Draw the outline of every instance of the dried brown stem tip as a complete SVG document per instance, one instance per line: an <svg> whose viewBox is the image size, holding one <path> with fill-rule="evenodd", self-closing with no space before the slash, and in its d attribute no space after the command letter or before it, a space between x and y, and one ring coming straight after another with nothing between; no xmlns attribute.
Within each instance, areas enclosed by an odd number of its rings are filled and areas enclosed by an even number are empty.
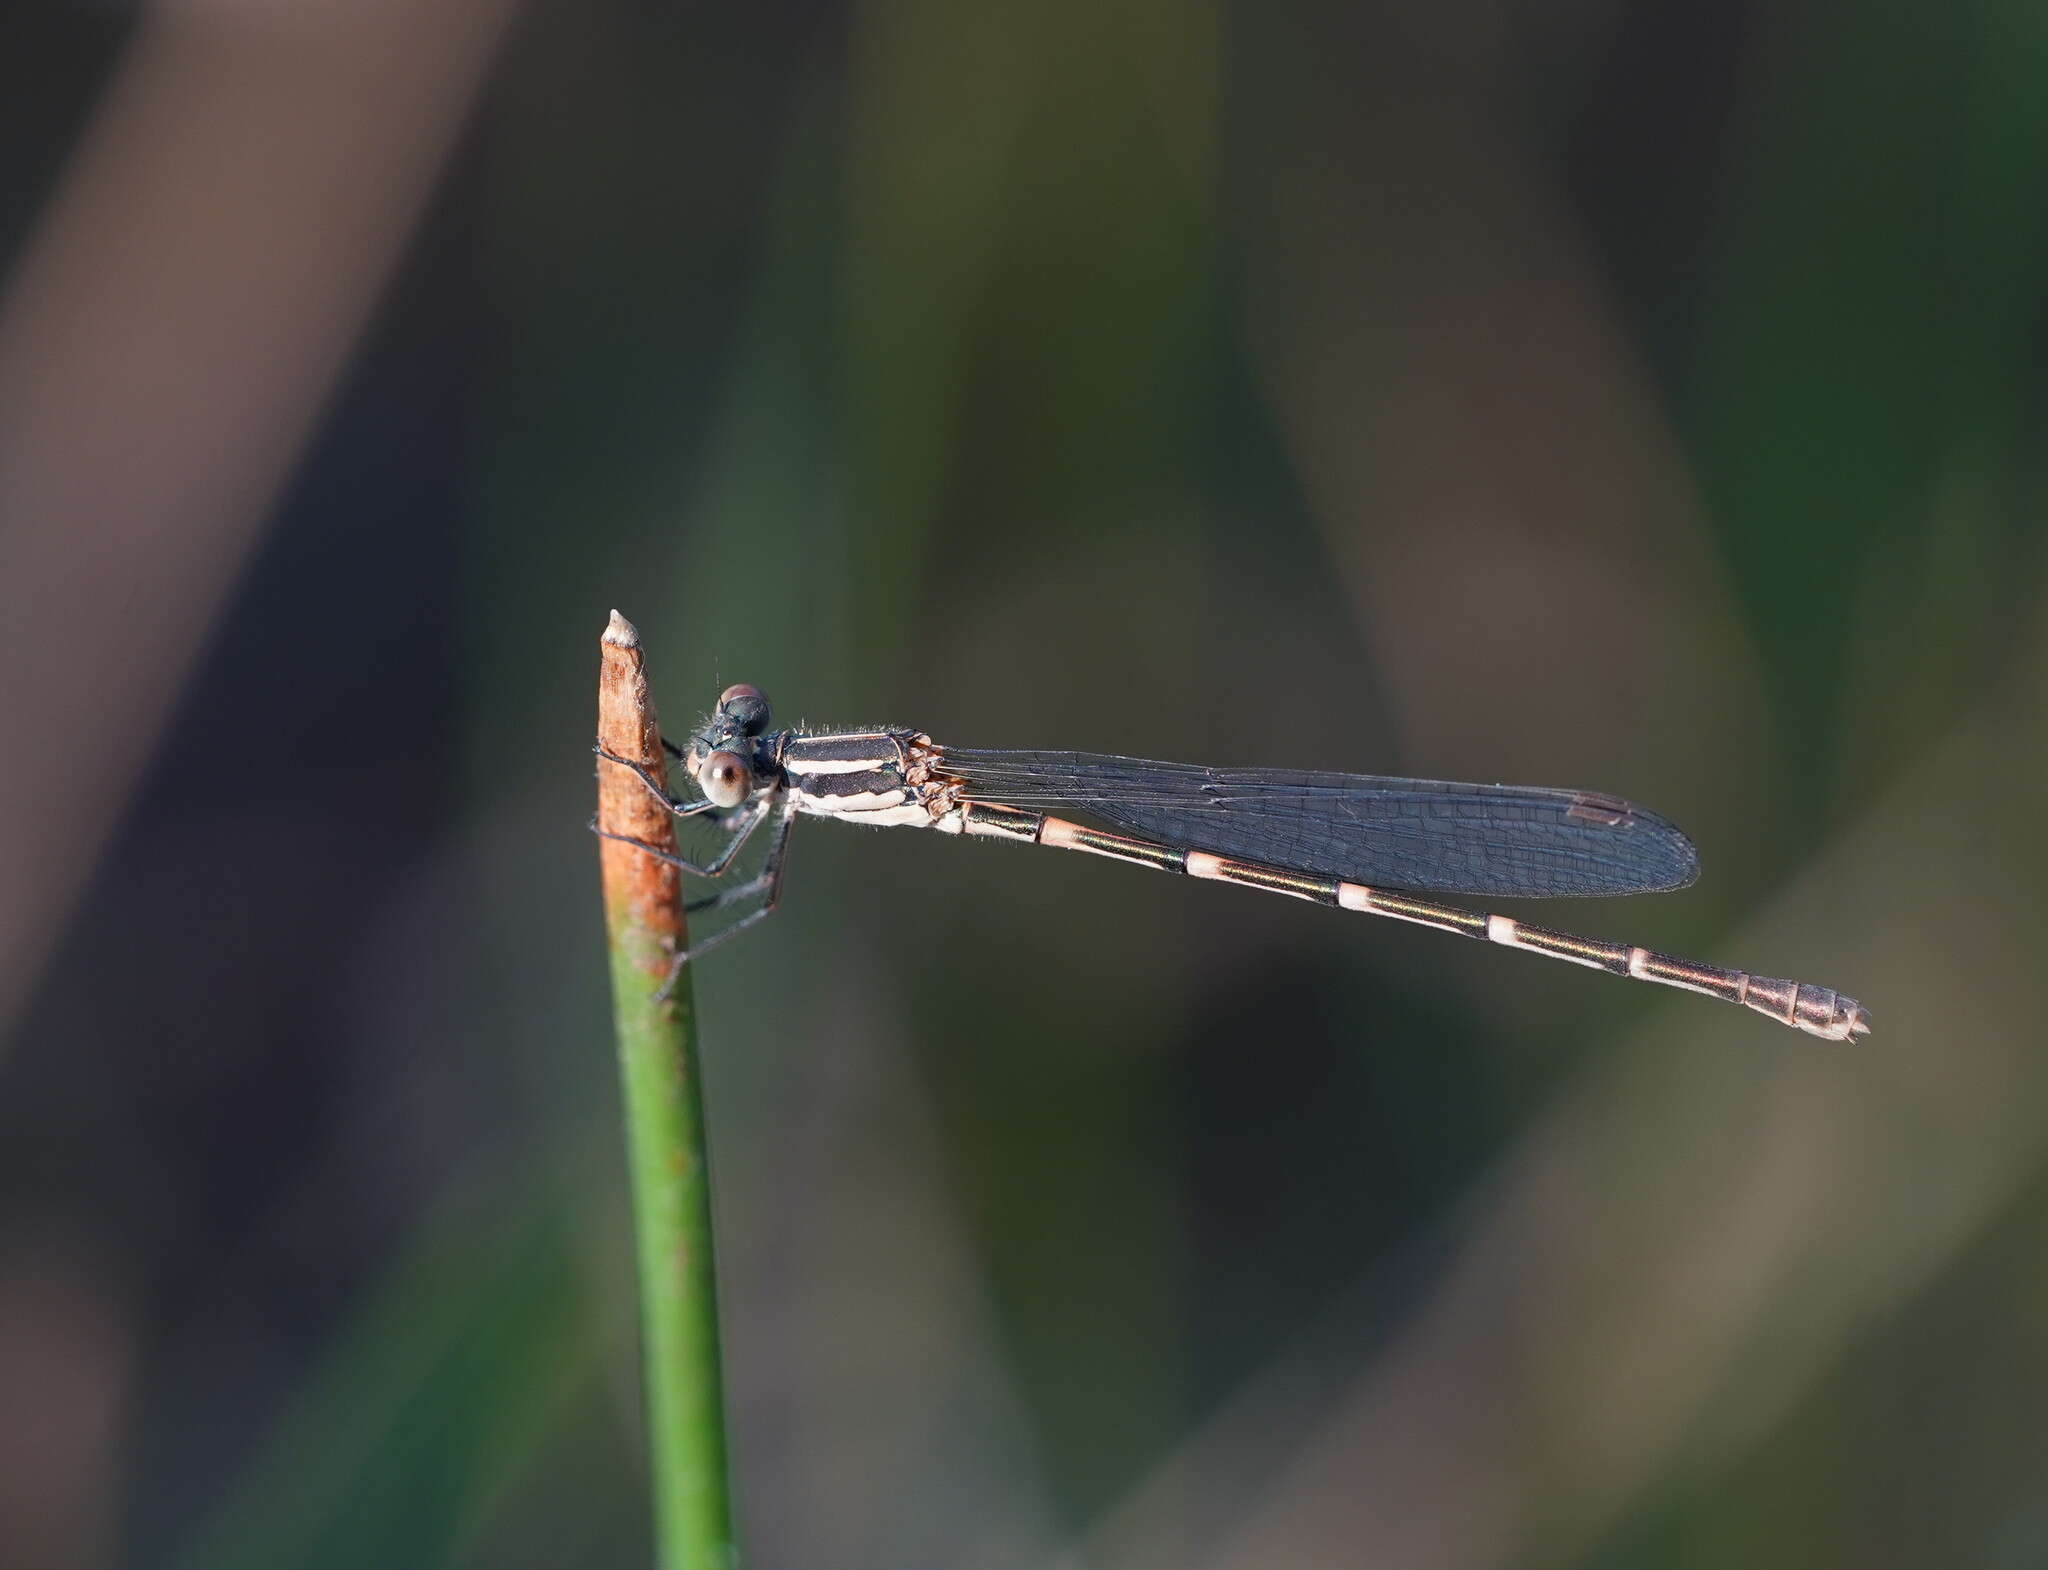
<svg viewBox="0 0 2048 1570"><path fill-rule="evenodd" d="M605 907L616 940L630 945L636 964L651 975L666 975L670 956L686 947L678 870L614 838L601 841L601 865ZM614 609L601 641L597 739L605 751L640 762L656 780L666 783L667 769L656 712L650 697L637 629ZM598 803L597 826L601 831L674 852L673 818L630 771L600 758L597 762Z"/></svg>

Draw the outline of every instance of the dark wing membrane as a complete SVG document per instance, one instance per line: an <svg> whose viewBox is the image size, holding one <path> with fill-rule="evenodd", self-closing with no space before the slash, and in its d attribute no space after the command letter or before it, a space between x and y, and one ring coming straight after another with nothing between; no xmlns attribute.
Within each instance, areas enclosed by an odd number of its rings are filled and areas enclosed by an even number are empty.
<svg viewBox="0 0 2048 1570"><path fill-rule="evenodd" d="M1684 833L1662 816L1610 796L1568 790L1282 770L1209 768L1078 752L943 750L937 769L966 781L965 797L1027 808L1071 807L1134 834L1182 847L1350 881L1414 891L1503 897L1592 896L1661 891L1685 886L1697 876L1697 855Z"/></svg>

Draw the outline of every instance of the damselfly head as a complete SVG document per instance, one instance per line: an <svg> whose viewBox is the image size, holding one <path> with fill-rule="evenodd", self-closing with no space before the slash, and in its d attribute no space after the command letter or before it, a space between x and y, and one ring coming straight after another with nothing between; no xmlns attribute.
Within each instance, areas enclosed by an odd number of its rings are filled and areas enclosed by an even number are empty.
<svg viewBox="0 0 2048 1570"><path fill-rule="evenodd" d="M759 787L761 770L767 766L759 738L770 722L769 703L757 687L738 683L721 693L717 707L693 736L683 754L684 763L706 798L719 807L730 808L742 804Z"/></svg>
<svg viewBox="0 0 2048 1570"><path fill-rule="evenodd" d="M739 735L751 737L764 733L770 721L770 708L766 697L758 688L748 684L735 684L724 690L718 702L718 715L728 721Z"/></svg>

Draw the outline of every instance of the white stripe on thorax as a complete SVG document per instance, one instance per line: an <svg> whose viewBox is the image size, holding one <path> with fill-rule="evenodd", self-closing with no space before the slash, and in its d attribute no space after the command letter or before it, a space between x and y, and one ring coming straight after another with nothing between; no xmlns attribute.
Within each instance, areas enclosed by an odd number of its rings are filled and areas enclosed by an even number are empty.
<svg viewBox="0 0 2048 1570"><path fill-rule="evenodd" d="M906 801L904 791L859 797L814 797L799 792L797 800L801 812L875 826L932 826L933 820L930 810L917 800Z"/></svg>
<svg viewBox="0 0 2048 1570"><path fill-rule="evenodd" d="M800 810L822 815L839 815L889 809L903 804L911 799L909 790L902 787L881 791L837 792L814 792L793 784L792 788L798 796Z"/></svg>
<svg viewBox="0 0 2048 1570"><path fill-rule="evenodd" d="M838 735L794 738L784 749L780 762L786 773L815 776L875 770L900 765L903 751L897 737L887 732L857 732Z"/></svg>
<svg viewBox="0 0 2048 1570"><path fill-rule="evenodd" d="M891 749L888 753L846 758L810 759L785 755L783 766L784 772L795 775L822 776L876 770L893 766L899 762L897 751Z"/></svg>

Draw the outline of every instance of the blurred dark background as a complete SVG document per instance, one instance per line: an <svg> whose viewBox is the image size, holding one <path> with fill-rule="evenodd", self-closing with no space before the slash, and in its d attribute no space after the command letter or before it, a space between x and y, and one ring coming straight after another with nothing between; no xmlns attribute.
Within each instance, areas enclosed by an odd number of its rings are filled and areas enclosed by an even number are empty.
<svg viewBox="0 0 2048 1570"><path fill-rule="evenodd" d="M206 0L136 6L28 2L0 24L0 1546L7 1566L627 1566L647 1562L628 1229L588 815L596 639L614 605L639 623L672 734L737 679L764 686L785 723L918 725L944 740L1589 786L1651 802L1695 833L1707 875L1679 897L1543 910L1557 924L1853 991L1877 1025L1856 1049L1810 1042L1745 1013L1407 929L1069 857L800 825L783 912L700 967L741 1514L755 1566L2033 1567L2048 1562L2048 1085L2041 1040L2048 627L2042 573L2048 247L2048 12L2025 0L1466 4L689 4Z"/></svg>

